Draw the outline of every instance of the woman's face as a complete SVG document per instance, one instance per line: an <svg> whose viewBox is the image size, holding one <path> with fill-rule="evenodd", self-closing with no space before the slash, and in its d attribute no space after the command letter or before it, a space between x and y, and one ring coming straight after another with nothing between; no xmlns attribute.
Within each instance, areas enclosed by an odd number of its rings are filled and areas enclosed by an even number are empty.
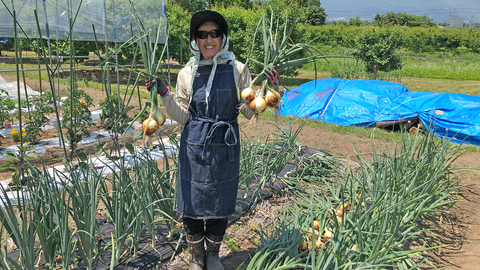
<svg viewBox="0 0 480 270"><path fill-rule="evenodd" d="M206 39L203 39L196 37L196 42L198 46L200 52L204 59L212 58L220 51L221 47L222 35L218 37L214 38L212 38L210 34L208 34ZM215 30L219 30L219 28L217 24L213 22L209 21L203 24L198 28L197 32L200 31L204 31L209 32Z"/></svg>

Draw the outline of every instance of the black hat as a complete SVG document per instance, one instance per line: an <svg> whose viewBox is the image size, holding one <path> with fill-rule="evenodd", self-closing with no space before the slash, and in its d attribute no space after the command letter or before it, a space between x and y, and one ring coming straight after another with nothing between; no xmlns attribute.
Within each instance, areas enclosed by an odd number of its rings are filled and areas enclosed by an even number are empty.
<svg viewBox="0 0 480 270"><path fill-rule="evenodd" d="M196 12L192 17L190 21L190 42L195 39L195 33L202 24L208 21L212 21L216 23L219 27L222 32L227 38L228 34L228 25L224 17L219 13L214 11L208 10L204 10L202 11Z"/></svg>

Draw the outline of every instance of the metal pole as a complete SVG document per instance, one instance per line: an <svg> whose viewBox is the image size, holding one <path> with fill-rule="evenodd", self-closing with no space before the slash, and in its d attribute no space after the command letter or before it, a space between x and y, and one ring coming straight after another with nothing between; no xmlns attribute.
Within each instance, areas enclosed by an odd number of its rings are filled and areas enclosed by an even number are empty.
<svg viewBox="0 0 480 270"><path fill-rule="evenodd" d="M115 9L114 0L112 0L112 9L113 23L114 39L115 55L115 59L117 66L118 64L118 60L117 43L117 39L115 15ZM118 102L119 114L121 111L121 102L120 87L119 82L120 78L119 74L119 70L116 66L115 71L116 69L117 81L117 86Z"/></svg>
<svg viewBox="0 0 480 270"><path fill-rule="evenodd" d="M171 87L171 81L170 64L169 50L168 41L168 30L167 15L166 4L165 0L163 0L164 11L165 21L165 26L166 40L165 44L167 51L167 62L168 78L168 82L170 89Z"/></svg>
<svg viewBox="0 0 480 270"><path fill-rule="evenodd" d="M108 47L108 36L106 28L106 21L107 13L106 0L104 0L104 21L103 25L105 38L105 59L107 59L109 58ZM107 82L106 85L106 96L108 97L110 94L110 75L109 68L107 68L106 71Z"/></svg>

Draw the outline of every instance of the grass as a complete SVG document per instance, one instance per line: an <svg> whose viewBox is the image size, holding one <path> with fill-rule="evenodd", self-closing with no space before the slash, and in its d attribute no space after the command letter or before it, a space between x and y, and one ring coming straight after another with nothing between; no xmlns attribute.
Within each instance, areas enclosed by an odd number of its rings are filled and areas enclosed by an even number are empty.
<svg viewBox="0 0 480 270"><path fill-rule="evenodd" d="M480 81L472 80L462 80L462 81L450 79L441 79L423 78L407 77L403 77L401 83L407 87L411 91L434 92L438 93L442 93L446 92L453 93L466 94L471 95L480 96Z"/></svg>
<svg viewBox="0 0 480 270"><path fill-rule="evenodd" d="M404 58L402 61L403 66L402 69L402 73L403 77L435 78L436 79L463 80L480 80L480 63L478 60L458 61L446 60L424 61L413 60Z"/></svg>
<svg viewBox="0 0 480 270"><path fill-rule="evenodd" d="M469 52L467 51L469 50L464 47L460 47L455 54L448 51L446 52L429 52L417 53L409 51L401 51L401 55L403 56L410 57L420 57L427 58L442 59L459 60L463 60L480 61L480 54L476 53Z"/></svg>

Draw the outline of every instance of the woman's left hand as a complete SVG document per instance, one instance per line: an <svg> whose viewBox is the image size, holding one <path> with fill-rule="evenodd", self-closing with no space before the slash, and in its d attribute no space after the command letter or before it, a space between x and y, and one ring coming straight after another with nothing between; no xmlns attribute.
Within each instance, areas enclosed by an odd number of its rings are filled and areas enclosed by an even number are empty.
<svg viewBox="0 0 480 270"><path fill-rule="evenodd" d="M274 84L277 79L277 71L272 67L266 67L264 71L266 75L267 79L268 82L270 86Z"/></svg>

